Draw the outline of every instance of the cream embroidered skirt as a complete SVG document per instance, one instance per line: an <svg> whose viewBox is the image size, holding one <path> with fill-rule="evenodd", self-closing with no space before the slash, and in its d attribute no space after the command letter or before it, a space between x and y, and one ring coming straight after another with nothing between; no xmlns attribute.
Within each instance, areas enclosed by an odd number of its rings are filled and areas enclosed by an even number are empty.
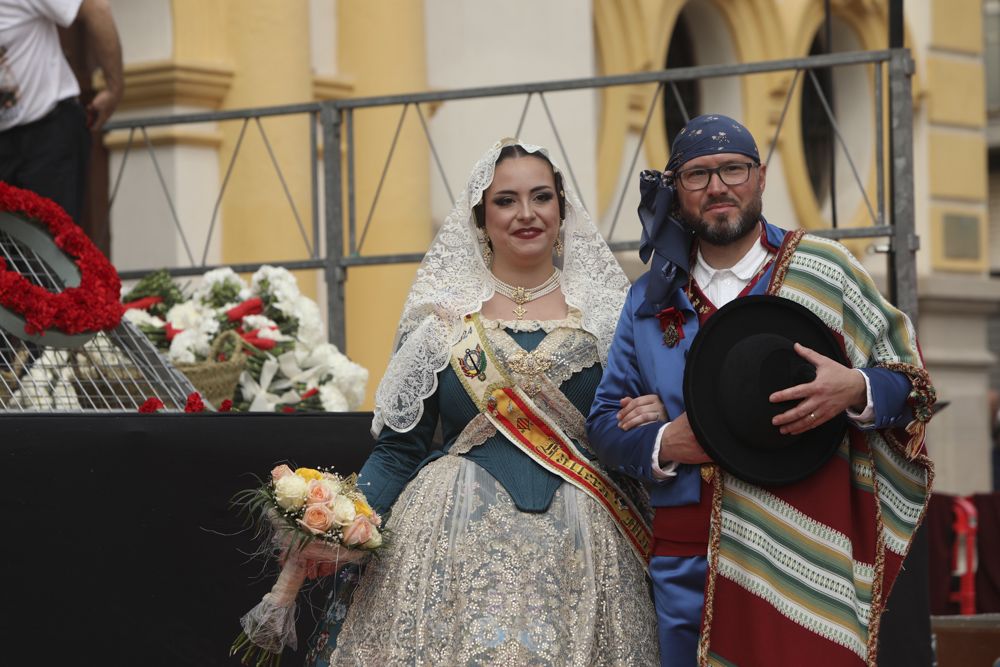
<svg viewBox="0 0 1000 667"><path fill-rule="evenodd" d="M386 546L372 558L348 607L334 601L309 653L317 665L601 665L659 665L656 620L645 572L605 511L576 488L564 483L558 490L547 513L525 513L517 510L507 492L485 470L460 456L445 456L427 465L405 489L392 510Z"/></svg>

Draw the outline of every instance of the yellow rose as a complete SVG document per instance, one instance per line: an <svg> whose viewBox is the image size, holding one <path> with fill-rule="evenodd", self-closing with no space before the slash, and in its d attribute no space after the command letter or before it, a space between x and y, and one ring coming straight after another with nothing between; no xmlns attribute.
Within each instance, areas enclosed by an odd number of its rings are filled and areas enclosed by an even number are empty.
<svg viewBox="0 0 1000 667"><path fill-rule="evenodd" d="M374 512L368 504L364 498L358 498L354 500L354 505L356 513L364 516L369 517L373 516Z"/></svg>
<svg viewBox="0 0 1000 667"><path fill-rule="evenodd" d="M318 480L322 478L322 474L318 471L314 469L300 467L295 470L295 474L307 481Z"/></svg>

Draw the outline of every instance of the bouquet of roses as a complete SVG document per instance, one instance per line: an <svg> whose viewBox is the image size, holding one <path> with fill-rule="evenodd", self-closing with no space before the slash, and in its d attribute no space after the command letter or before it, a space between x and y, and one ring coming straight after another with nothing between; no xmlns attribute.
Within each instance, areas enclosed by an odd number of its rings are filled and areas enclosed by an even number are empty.
<svg viewBox="0 0 1000 667"><path fill-rule="evenodd" d="M231 647L231 655L239 653L243 664L278 665L284 646L297 647L295 624L296 597L307 575L351 562L382 545L381 518L370 506L357 485L357 476L342 477L325 470L299 468L293 471L285 464L272 469L270 481L261 487L242 492L236 500L259 520L260 529L271 536L275 547L282 554L283 564L278 580L262 601L241 618L242 632Z"/></svg>

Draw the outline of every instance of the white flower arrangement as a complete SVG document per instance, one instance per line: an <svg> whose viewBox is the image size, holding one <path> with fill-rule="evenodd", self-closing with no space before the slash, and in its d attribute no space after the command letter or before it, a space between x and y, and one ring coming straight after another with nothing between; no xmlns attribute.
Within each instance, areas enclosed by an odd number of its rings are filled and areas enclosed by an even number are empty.
<svg viewBox="0 0 1000 667"><path fill-rule="evenodd" d="M205 274L187 297L163 274L156 274L145 288L137 288L128 296L144 298L145 307L160 311L161 317L142 308L130 308L124 316L135 324L176 364L190 364L205 361L212 353L212 344L222 332L234 330L255 350L247 359L247 366L240 377L233 409L252 411L285 411L308 410L339 411L357 410L364 401L369 371L350 360L327 340L318 304L300 292L294 275L282 267L264 266L254 273L249 284L229 268L214 269ZM152 308L148 304L150 295L164 295Z"/></svg>

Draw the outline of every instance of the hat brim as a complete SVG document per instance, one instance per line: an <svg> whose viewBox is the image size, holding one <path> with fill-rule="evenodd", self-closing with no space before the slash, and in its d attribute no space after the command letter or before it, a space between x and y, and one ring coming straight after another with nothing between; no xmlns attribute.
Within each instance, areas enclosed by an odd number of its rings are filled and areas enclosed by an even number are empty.
<svg viewBox="0 0 1000 667"><path fill-rule="evenodd" d="M837 450L845 437L847 426L846 416L840 415L801 435L790 446L769 449L756 446L742 434L732 429L722 414L718 389L724 381L723 362L728 351L740 340L756 334L778 334L850 367L842 343L812 311L790 300L770 295L756 295L735 299L717 311L699 331L688 352L684 377L684 397L688 420L699 443L708 455L726 471L746 481L759 485L786 485L808 477L822 467Z"/></svg>

